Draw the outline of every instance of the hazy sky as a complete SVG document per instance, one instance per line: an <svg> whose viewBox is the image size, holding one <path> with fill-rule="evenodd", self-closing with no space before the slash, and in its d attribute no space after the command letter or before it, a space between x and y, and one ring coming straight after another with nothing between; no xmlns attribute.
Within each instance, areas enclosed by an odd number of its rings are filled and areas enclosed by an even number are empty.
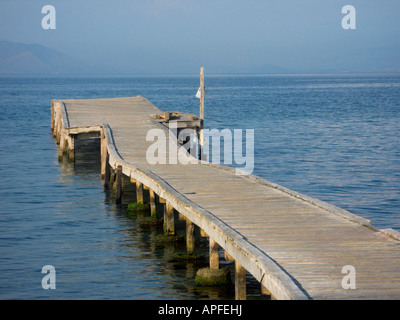
<svg viewBox="0 0 400 320"><path fill-rule="evenodd" d="M72 57L91 63L110 66L122 71L132 73L190 73L197 74L200 66L205 66L208 73L258 72L264 70L267 64L298 72L353 71L400 71L400 38L400 0L231 0L113 0L45 0L0 0L0 40L28 43L38 43L60 51ZM44 16L41 12L43 5L52 4L56 10L56 30L43 30L40 22ZM342 29L342 7L349 4L356 8L356 30L346 30Z"/></svg>

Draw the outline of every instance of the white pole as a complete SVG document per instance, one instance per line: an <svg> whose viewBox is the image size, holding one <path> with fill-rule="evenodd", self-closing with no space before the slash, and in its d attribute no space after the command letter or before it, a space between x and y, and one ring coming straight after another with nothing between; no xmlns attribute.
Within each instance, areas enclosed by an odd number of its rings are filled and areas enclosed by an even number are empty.
<svg viewBox="0 0 400 320"><path fill-rule="evenodd" d="M200 144L200 160L204 157L203 153L204 137L204 130L203 132L204 126L204 97L205 93L204 80L204 67L200 67L200 94L201 92L200 101L200 123L201 121L200 128L199 142Z"/></svg>

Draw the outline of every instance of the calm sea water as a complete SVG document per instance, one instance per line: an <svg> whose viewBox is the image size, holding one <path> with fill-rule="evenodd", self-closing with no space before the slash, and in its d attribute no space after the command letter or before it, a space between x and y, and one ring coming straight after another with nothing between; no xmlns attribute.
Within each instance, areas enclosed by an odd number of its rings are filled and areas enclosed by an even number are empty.
<svg viewBox="0 0 400 320"><path fill-rule="evenodd" d="M109 193L104 192L99 174L98 145L81 141L76 163L58 162L56 144L50 133L50 100L54 98L98 98L142 95L161 109L197 113L199 101L195 96L199 83L198 77L72 78L32 78L0 78L0 299L9 299L230 299L234 294L231 288L220 290L201 290L194 286L194 275L200 265L176 263L172 258L173 253L184 248L156 245L155 238L162 230L141 226L140 219L126 215L126 204L134 199L134 192L127 187L122 207L115 206ZM294 190L326 201L369 219L378 227L400 229L400 75L284 75L278 76L206 76L206 128L255 129L255 163L254 174ZM46 265L53 265L57 272L57 290L43 290L41 268ZM258 286L250 283L249 295L258 298ZM200 243L200 252L207 249L205 243Z"/></svg>

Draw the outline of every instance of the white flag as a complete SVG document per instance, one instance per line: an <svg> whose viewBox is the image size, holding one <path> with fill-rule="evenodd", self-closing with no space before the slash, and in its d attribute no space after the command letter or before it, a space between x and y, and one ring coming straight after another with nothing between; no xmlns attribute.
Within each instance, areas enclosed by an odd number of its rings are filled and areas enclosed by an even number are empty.
<svg viewBox="0 0 400 320"><path fill-rule="evenodd" d="M200 99L201 97L201 88L200 86L196 94L196 97Z"/></svg>

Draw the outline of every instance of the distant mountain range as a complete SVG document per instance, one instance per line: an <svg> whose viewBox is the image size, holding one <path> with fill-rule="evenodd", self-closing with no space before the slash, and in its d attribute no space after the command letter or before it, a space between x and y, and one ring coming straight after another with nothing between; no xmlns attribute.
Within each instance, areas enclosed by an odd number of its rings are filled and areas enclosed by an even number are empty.
<svg viewBox="0 0 400 320"><path fill-rule="evenodd" d="M55 75L88 74L98 74L100 69L78 60L65 55L57 51L38 44L26 44L4 41L0 41L0 75ZM105 71L105 67L101 67L101 72ZM111 72L113 70L107 70Z"/></svg>
<svg viewBox="0 0 400 320"><path fill-rule="evenodd" d="M138 72L143 74L147 73L146 66L143 66L135 72L128 67L124 70L117 68L113 69L105 66L92 66L86 62L81 61L68 56L56 50L37 44L27 44L4 41L0 41L0 75L87 75L110 74L130 74ZM270 65L264 65L260 67L241 67L236 65L234 69L227 67L223 68L219 67L211 68L215 73L289 73L293 71ZM174 67L169 66L163 72L170 73L171 69L183 73L187 72L183 66L179 65Z"/></svg>
<svg viewBox="0 0 400 320"><path fill-rule="evenodd" d="M168 61L170 63L161 63L156 60L141 64L138 59L135 64L127 64L123 68L116 63L111 67L100 65L95 65L68 56L56 50L37 44L25 44L6 41L0 41L0 75L117 75L152 74L156 71L160 74L189 74L198 68L193 66L196 62ZM325 55L317 61L315 66L303 65L293 68L265 64L257 65L258 63L238 65L228 65L210 64L207 69L210 73L223 74L239 74L264 73L275 74L280 73L284 74L291 73L315 73L322 72L326 73L337 72L400 72L400 60L397 54L400 49L400 45L389 48L372 48L367 50L355 49L348 51L346 57L340 56L336 57L335 53ZM114 60L110 57L110 62Z"/></svg>

